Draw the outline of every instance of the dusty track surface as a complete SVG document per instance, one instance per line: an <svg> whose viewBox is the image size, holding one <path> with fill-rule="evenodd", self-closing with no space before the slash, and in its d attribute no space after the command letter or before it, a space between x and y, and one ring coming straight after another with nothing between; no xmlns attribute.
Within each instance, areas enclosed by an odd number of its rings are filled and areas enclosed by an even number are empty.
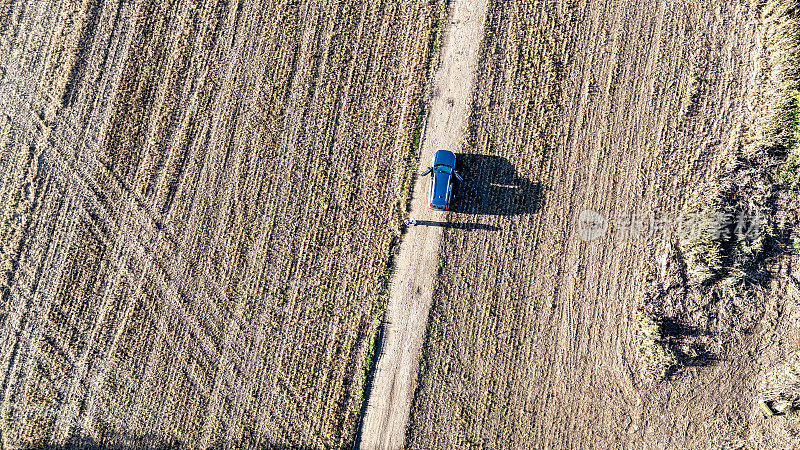
<svg viewBox="0 0 800 450"><path fill-rule="evenodd" d="M396 239L413 156L412 137L428 67L427 55L437 7L433 2L313 1L1 1L0 6L0 372L0 447L36 447L86 444L101 446L248 446L333 447L350 445L361 401L366 355L381 310L382 282L392 240Z"/></svg>
<svg viewBox="0 0 800 450"><path fill-rule="evenodd" d="M374 377L373 386L365 416L361 444L364 449L401 448L404 443L410 408L416 386L420 355L430 308L435 277L438 269L442 227L429 225L411 226L402 240L391 285L386 315L386 332ZM483 33L487 6L486 0L452 0L432 88L433 94L422 143L420 158L420 168L426 167L437 149L447 149L458 151L467 135L467 127L479 48ZM428 177L420 177L414 185L410 216L418 220L445 225L445 213L431 211L427 205Z"/></svg>
<svg viewBox="0 0 800 450"><path fill-rule="evenodd" d="M468 231L450 227L444 233L441 256L446 263L435 289L419 391L412 411L409 441L414 448L480 446L522 449L534 441L539 448L707 448L745 439L744 417L750 412L756 366L748 357L756 347L744 329L715 326L716 306L699 299L687 299L676 314L685 326L683 338L707 356L688 360L679 377L651 386L638 374L636 325L630 318L653 278L679 278L680 268L668 262L674 235L668 225L649 238L648 231L623 237L625 219L675 218L687 196L716 174L741 137L741 126L752 113L747 100L759 71L758 12L749 2L621 1L491 2L473 116L469 152L477 164L465 170L467 189L458 193L468 214L452 214L452 222L493 225L498 231ZM577 217L584 208L598 211L610 220L612 229L600 239L584 243L577 232ZM493 210L485 204L507 204L506 210Z"/></svg>

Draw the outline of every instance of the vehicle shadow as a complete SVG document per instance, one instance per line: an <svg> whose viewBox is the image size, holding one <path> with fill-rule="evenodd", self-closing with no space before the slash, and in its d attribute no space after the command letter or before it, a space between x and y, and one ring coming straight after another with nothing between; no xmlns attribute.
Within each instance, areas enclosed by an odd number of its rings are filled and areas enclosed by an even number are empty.
<svg viewBox="0 0 800 450"><path fill-rule="evenodd" d="M445 222L422 220L416 220L416 226L433 226L453 229L472 230L481 230L496 231L500 228L490 225L486 224L474 223L459 223Z"/></svg>
<svg viewBox="0 0 800 450"><path fill-rule="evenodd" d="M491 155L469 154L457 154L456 170L463 176L463 181L455 183L451 211L459 213L482 215L513 215L533 213L539 209L543 200L541 184L519 176L513 164L504 157Z"/></svg>

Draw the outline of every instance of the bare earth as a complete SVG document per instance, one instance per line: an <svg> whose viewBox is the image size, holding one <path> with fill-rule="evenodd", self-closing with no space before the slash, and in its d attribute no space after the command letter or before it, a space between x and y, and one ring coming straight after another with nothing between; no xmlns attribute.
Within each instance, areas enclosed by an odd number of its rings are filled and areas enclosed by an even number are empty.
<svg viewBox="0 0 800 450"><path fill-rule="evenodd" d="M363 428L362 448L399 448L403 446L411 402L414 394L421 350L432 297L432 291L439 261L442 228L437 226L416 226L409 229L402 242L396 262L396 269L391 285L386 317L387 329L382 353L379 357ZM433 82L433 96L421 150L420 167L426 167L437 149L459 150L465 138L479 48L484 27L487 5L486 0L455 0L449 4L451 9L442 44L440 60ZM445 214L429 210L426 203L428 177L418 178L414 188L410 216L419 220L445 222Z"/></svg>

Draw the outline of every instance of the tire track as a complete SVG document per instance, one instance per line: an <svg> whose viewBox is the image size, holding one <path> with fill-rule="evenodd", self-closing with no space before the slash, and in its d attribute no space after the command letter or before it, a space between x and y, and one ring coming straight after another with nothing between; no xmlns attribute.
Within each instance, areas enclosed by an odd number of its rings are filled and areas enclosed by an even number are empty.
<svg viewBox="0 0 800 450"><path fill-rule="evenodd" d="M155 222L151 219L149 223L134 219L142 217L152 217L151 211L145 210L143 215L144 202L137 196L124 183L93 159L86 148L98 147L96 136L102 135L102 131L91 124L82 130L82 139L77 139L75 127L68 125L74 122L79 111L72 111L65 120L60 121L62 125L56 125L54 134L59 136L58 140L52 136L46 144L38 144L43 147L41 156L59 169L69 182L63 182L62 185L73 188L72 193L67 197L83 199L84 205L89 211L96 211L94 218L101 226L105 225L106 237L117 243L127 243L125 237L135 230L138 258L147 262L146 267L157 267L165 276L158 276L153 277L170 302L167 307L177 308L170 316L179 316L186 319L186 322L197 337L204 336L200 343L213 342L208 332L202 330L196 320L192 319L183 305L176 297L187 298L186 294L177 293L169 287L177 277L174 272L167 269L172 266L168 263L154 263L152 249L167 249L177 247L172 239L165 239L165 235L153 226ZM121 67L120 61L125 59L115 55L109 59L106 52L103 64L93 70L104 74L100 79L106 81L104 85L113 87L106 88L111 92L115 92L113 79L115 70L100 70L100 67L112 66ZM123 26L131 20L121 19L121 11L109 11L104 9L102 13L108 17L109 12L115 16L110 33L103 34L112 38L110 42L119 43L119 39L114 37L130 35L124 31L116 35L120 19ZM93 107L93 103L86 100L84 92L86 88L81 91L69 90L69 99L80 98L80 103L89 104L89 108L95 111L96 120L100 120L105 114L102 108ZM53 150L57 142L83 142L84 151L78 150L73 154L66 153L65 149ZM87 167L102 175L99 179L106 178L102 188L97 185L96 180L84 173ZM114 203L109 199L121 201L122 205L138 205L139 211L123 211L114 207ZM40 325L31 325L39 334L23 337L27 342L36 343L45 328ZM70 392L76 388L85 375L85 365L79 365L79 377L74 378ZM216 292L217 297L221 297L219 288L206 278L205 285L208 292ZM73 69L71 77L86 77L89 66L84 65L78 73ZM51 299L55 296L37 290L33 299L46 297ZM202 347L213 356L217 350L213 343ZM42 141L43 137L34 131L27 139ZM24 293L20 292L21 284L16 284L15 297L25 298ZM106 46L113 53L119 53L120 45L115 44ZM75 420L62 416L58 423L66 424ZM24 111L32 119L30 123L37 123L37 119L31 111ZM20 99L11 103L19 107L28 106ZM32 316L41 318L43 314L33 314L29 307L24 307ZM177 286L179 290L187 284L185 280ZM102 221L99 217L110 217L111 221ZM60 263L50 267L56 269L64 264ZM135 16L135 12L129 11L127 17ZM36 354L30 356L29 361L35 361ZM49 280L59 280L58 276L53 275ZM42 310L48 308L44 303L40 303ZM9 348L18 348L20 344L16 343ZM154 238L146 239L156 231ZM126 47L125 41L122 41L122 49ZM89 48L90 43L84 43L85 48ZM23 117L18 110L16 117ZM88 349L81 361L83 361L88 353ZM176 255L174 251L166 254ZM71 237L65 240L71 243ZM11 359L5 358L11 365ZM123 223L123 218L130 219ZM70 226L63 229L69 231ZM67 414L65 409L61 414ZM99 10L96 15L101 14Z"/></svg>
<svg viewBox="0 0 800 450"><path fill-rule="evenodd" d="M230 325L226 326L222 354L224 367L229 367L228 360L241 352L235 344L242 341L230 329L232 325L246 322L242 318L247 299L243 298L236 302ZM245 50L249 44L247 34L254 25L253 21L257 21L254 11L261 8L248 2L248 10L242 13L246 21L232 33L233 41L238 42L235 53L238 58L246 58ZM311 53L310 48L323 32L317 24L307 24L307 18L314 16L319 17L319 11L315 11L309 6L302 14L307 27L297 51L297 56ZM211 397L206 415L210 417L217 417L222 406L220 395L224 382L229 378L229 374L220 371L214 379ZM308 94L302 89L293 89L294 84L301 81L296 79L295 74L304 72L306 65L314 63L304 59L294 66L289 81L291 97L287 110L291 112L299 110L298 104L301 93ZM280 153L291 155L293 145L288 143L295 139L300 128L299 122L291 125L287 122L283 129L291 131L284 134L287 143L281 146ZM266 233L261 232L248 252L246 261L256 260L255 256L263 247ZM214 422L209 421L205 424L201 446L207 447L212 443ZM266 66L261 67L244 75L251 85L263 78ZM222 85L216 109L224 109L229 96L224 94L229 86ZM236 183L225 183L225 204L236 194ZM271 231L271 227L264 223L268 216L261 218L259 230ZM231 429L242 423L232 418L228 433L234 435L236 430ZM236 325L236 332L244 334L245 325ZM299 118L299 114L289 113L287 120ZM190 222L197 220L197 214L192 214L189 219ZM275 192L285 192L285 187L278 187ZM217 235L215 241L216 245L223 236ZM282 178L281 183L290 183L288 179ZM214 129L212 135L220 133L219 129ZM325 5L319 4L316 8L323 9ZM192 212L198 212L199 208L193 207ZM230 71L225 78L229 80L231 76ZM214 163L211 167L219 167L219 163ZM233 130L231 140L236 138ZM272 374L277 379L277 371ZM238 16L234 23L239 24ZM232 142L228 148L235 147ZM240 158L245 156L239 153ZM202 180L207 179L201 175ZM273 34L278 30L272 30Z"/></svg>

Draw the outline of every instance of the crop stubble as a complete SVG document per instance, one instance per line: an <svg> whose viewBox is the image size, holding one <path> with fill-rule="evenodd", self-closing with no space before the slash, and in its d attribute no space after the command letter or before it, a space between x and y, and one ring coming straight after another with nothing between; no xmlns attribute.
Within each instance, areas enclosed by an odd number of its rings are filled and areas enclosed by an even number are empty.
<svg viewBox="0 0 800 450"><path fill-rule="evenodd" d="M2 394L0 430L5 445L82 442L211 445L223 442L339 446L350 442L361 399L363 361L382 305L382 276L408 188L413 129L421 97L436 6L433 2L252 1L248 2L87 2L1 2L0 7L0 132L2 271Z"/></svg>
<svg viewBox="0 0 800 450"><path fill-rule="evenodd" d="M674 240L674 229L625 241L615 234L615 219L636 214L648 221L650 217L675 218L697 186L719 173L742 138L742 128L752 114L749 98L758 80L760 50L757 37L759 9L748 2L696 3L677 1L597 2L491 2L470 136L463 152L505 157L514 170L506 164L472 170L478 178L497 171L496 182L529 187L497 198L467 188L456 194L469 203L508 202L504 215L466 206L476 214L450 214L449 221L493 225L497 230L446 228L441 253L444 266L436 288L407 442L415 449L457 445L523 447L534 441L541 447L690 446L723 445L744 436L743 419L750 409L754 366L738 363L751 347L739 329L711 339L706 349L713 357L688 360L680 376L655 385L639 374L637 325L631 320ZM596 241L582 242L577 232L577 215L584 209L597 210L611 221L611 231ZM516 176L531 182L518 184Z"/></svg>

